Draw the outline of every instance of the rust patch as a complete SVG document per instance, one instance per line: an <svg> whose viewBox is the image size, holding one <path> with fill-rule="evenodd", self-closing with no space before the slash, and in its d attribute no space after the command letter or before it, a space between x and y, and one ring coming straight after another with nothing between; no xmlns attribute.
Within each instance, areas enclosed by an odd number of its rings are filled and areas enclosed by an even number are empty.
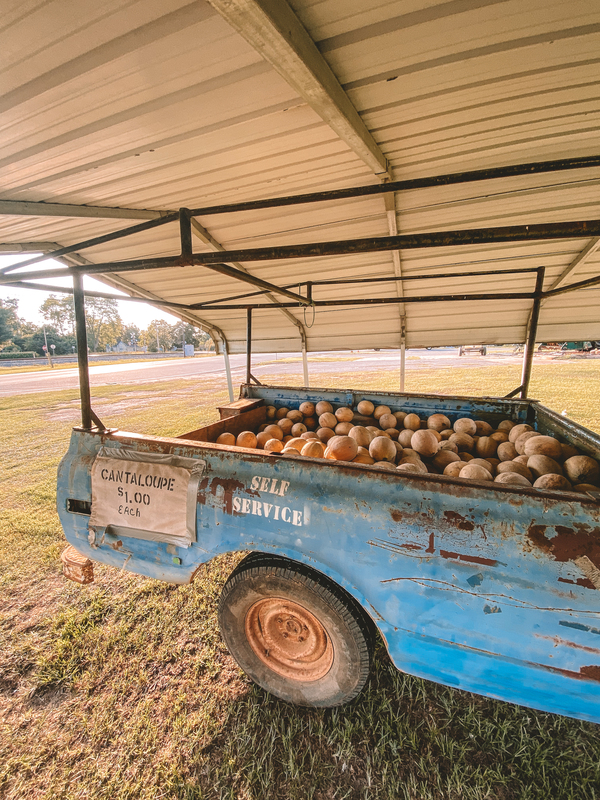
<svg viewBox="0 0 600 800"><path fill-rule="evenodd" d="M400 546L406 549L414 550L418 550L418 551L422 550L422 546L412 543L408 543L404 542Z"/></svg>
<svg viewBox="0 0 600 800"><path fill-rule="evenodd" d="M444 558L479 564L492 567L496 567L498 563L496 560L488 559L471 555L460 554L444 550L440 550L440 555Z"/></svg>
<svg viewBox="0 0 600 800"><path fill-rule="evenodd" d="M586 578L580 578L576 580L572 580L560 577L559 576L558 581L561 582L579 586L590 589L595 590L596 588L590 580Z"/></svg>
<svg viewBox="0 0 600 800"><path fill-rule="evenodd" d="M596 665L592 665L588 666L582 666L580 669L580 674L585 677L600 682L600 666Z"/></svg>
<svg viewBox="0 0 600 800"><path fill-rule="evenodd" d="M566 647L586 652L595 655L600 655L600 649L594 648L576 643L557 636L546 636L535 634L535 637L542 640L553 642L555 647Z"/></svg>
<svg viewBox="0 0 600 800"><path fill-rule="evenodd" d="M224 512L230 515L241 516L240 512L233 512L233 493L237 490L242 490L248 495L255 496L259 496L258 492L245 486L245 484L240 481L233 479L217 477L210 479L206 477L199 483L197 499L200 504L221 507ZM209 496L218 500L209 500ZM222 497L218 498L219 493Z"/></svg>
<svg viewBox="0 0 600 800"><path fill-rule="evenodd" d="M453 511L444 511L444 517L448 522L456 527L461 530L468 531L473 531L475 527L474 523L464 518L465 517L458 513Z"/></svg>
<svg viewBox="0 0 600 800"><path fill-rule="evenodd" d="M434 553L435 551L435 536L433 532L432 531L429 535L429 540L428 547L425 552L430 553Z"/></svg>
<svg viewBox="0 0 600 800"><path fill-rule="evenodd" d="M551 556L557 561L562 562L572 561L582 556L587 556L596 567L600 564L600 536L583 525L577 524L572 528L558 525L555 527L556 535L552 537L547 536L548 525L530 525L527 532L528 539L534 546Z"/></svg>
<svg viewBox="0 0 600 800"><path fill-rule="evenodd" d="M392 519L396 522L401 522L402 518L402 514L398 510L392 509L391 511L391 515Z"/></svg>

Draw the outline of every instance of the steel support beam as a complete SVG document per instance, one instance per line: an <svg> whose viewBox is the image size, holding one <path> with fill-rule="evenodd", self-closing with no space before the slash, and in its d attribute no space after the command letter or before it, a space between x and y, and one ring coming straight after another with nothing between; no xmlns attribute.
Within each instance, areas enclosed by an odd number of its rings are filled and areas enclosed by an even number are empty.
<svg viewBox="0 0 600 800"><path fill-rule="evenodd" d="M76 273L73 277L73 286L78 362L82 420L82 427L87 430L92 429L92 415L88 360L88 350L82 275Z"/></svg>
<svg viewBox="0 0 600 800"><path fill-rule="evenodd" d="M600 166L600 154L586 157L527 163L420 178L396 181L350 188L309 193L250 201L209 206L192 209L192 215L198 216L229 213L337 200L383 194L387 192L398 192L498 179L547 173L570 170L596 168Z"/></svg>
<svg viewBox="0 0 600 800"><path fill-rule="evenodd" d="M600 236L600 220L578 221L423 233L304 244L198 254L194 254L191 259L193 265L206 267L273 292L287 296L304 305L309 305L309 300L304 297L218 262L223 259L228 262L239 261L262 261L390 251L400 249L416 249L502 242L548 240ZM183 266L179 255L166 257L95 264L82 270L88 275L116 273ZM63 270L41 270L37 272L22 273L17 276L19 280L32 280L62 277L67 273ZM9 283L15 278L0 274L0 285Z"/></svg>
<svg viewBox="0 0 600 800"><path fill-rule="evenodd" d="M362 160L375 174L384 175L387 171L387 160L326 61L286 0L209 0L210 5L257 51Z"/></svg>
<svg viewBox="0 0 600 800"><path fill-rule="evenodd" d="M520 395L521 399L525 399L527 396L531 374L536 337L541 305L545 272L545 267L538 268L535 289L535 294L531 316L528 326L524 351Z"/></svg>
<svg viewBox="0 0 600 800"><path fill-rule="evenodd" d="M70 218L124 219L135 219L150 220L174 213L171 211L143 209L131 209L116 207L109 207L43 202L0 200L0 215L18 216L22 215L29 216L46 216Z"/></svg>
<svg viewBox="0 0 600 800"><path fill-rule="evenodd" d="M247 308L247 323L246 346L246 384L250 384L252 376L251 369L252 341L252 308Z"/></svg>
<svg viewBox="0 0 600 800"><path fill-rule="evenodd" d="M234 394L231 368L228 349L226 341L223 346L223 353L225 368L229 399L230 403L234 401Z"/></svg>

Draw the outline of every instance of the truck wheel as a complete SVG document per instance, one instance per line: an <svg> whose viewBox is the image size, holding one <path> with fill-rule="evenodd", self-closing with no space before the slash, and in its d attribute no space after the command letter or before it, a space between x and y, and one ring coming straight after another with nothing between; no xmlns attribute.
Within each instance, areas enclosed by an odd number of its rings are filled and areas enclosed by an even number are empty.
<svg viewBox="0 0 600 800"><path fill-rule="evenodd" d="M372 622L353 598L323 575L297 562L281 557L253 553L241 562L228 579L221 594L218 617L221 633L232 656L253 681L282 700L303 706L330 707L348 702L359 694L368 679L375 635Z"/></svg>

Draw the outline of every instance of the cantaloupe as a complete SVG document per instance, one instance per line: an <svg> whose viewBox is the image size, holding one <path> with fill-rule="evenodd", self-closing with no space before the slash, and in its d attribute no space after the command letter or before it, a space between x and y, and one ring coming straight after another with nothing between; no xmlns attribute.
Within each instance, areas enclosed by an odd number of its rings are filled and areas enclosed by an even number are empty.
<svg viewBox="0 0 600 800"><path fill-rule="evenodd" d="M446 429L451 429L451 424L449 418L445 415L441 413L436 413L429 416L427 420L427 428L440 432Z"/></svg>
<svg viewBox="0 0 600 800"><path fill-rule="evenodd" d="M572 457L577 455L581 455L577 448L569 444L561 443L561 448L562 452L561 455L561 460L564 461Z"/></svg>
<svg viewBox="0 0 600 800"><path fill-rule="evenodd" d="M273 420L276 418L276 414L277 410L275 406L269 405L270 406L266 406L266 415L268 420Z"/></svg>
<svg viewBox="0 0 600 800"><path fill-rule="evenodd" d="M466 466L466 462L461 461L463 460L459 460L454 462L449 463L443 470L443 474L450 477L458 477L463 467Z"/></svg>
<svg viewBox="0 0 600 800"><path fill-rule="evenodd" d="M482 458L476 457L469 462L470 465L475 466L481 466L492 474L493 472L493 468L491 464L488 460Z"/></svg>
<svg viewBox="0 0 600 800"><path fill-rule="evenodd" d="M531 487L532 485L528 479L522 475L516 472L505 472L499 474L495 477L494 482L499 484L520 486L527 487Z"/></svg>
<svg viewBox="0 0 600 800"><path fill-rule="evenodd" d="M411 448L424 457L432 457L437 453L438 447L438 440L432 430L424 429L416 430L411 439Z"/></svg>
<svg viewBox="0 0 600 800"><path fill-rule="evenodd" d="M335 433L333 429L328 427L320 427L316 432L319 439L325 443L327 443L331 438L335 436Z"/></svg>
<svg viewBox="0 0 600 800"><path fill-rule="evenodd" d="M330 452L336 460L350 461L358 455L358 446L355 440L348 436L336 436L328 443L328 448Z"/></svg>
<svg viewBox="0 0 600 800"><path fill-rule="evenodd" d="M379 417L378 420L380 426L383 430L391 428L396 428L398 423L397 419L394 415L390 413L391 414L384 414Z"/></svg>
<svg viewBox="0 0 600 800"><path fill-rule="evenodd" d="M301 451L302 455L315 458L323 458L324 456L325 447L324 444L317 440L313 440L304 445Z"/></svg>
<svg viewBox="0 0 600 800"><path fill-rule="evenodd" d="M281 407L276 411L276 415L275 416L277 420L279 420L286 417L288 412L290 411L290 409L286 407Z"/></svg>
<svg viewBox="0 0 600 800"><path fill-rule="evenodd" d="M239 447L255 449L257 445L257 439L255 434L251 431L243 431L237 437L236 444Z"/></svg>
<svg viewBox="0 0 600 800"><path fill-rule="evenodd" d="M269 439L265 444L263 449L269 452L281 452L284 450L284 446L283 442L277 439Z"/></svg>
<svg viewBox="0 0 600 800"><path fill-rule="evenodd" d="M415 431L411 429L405 429L400 431L397 441L404 447L410 447L410 444Z"/></svg>
<svg viewBox="0 0 600 800"><path fill-rule="evenodd" d="M394 442L387 437L379 436L373 439L369 447L369 454L376 462L381 461L395 461L397 451Z"/></svg>
<svg viewBox="0 0 600 800"><path fill-rule="evenodd" d="M596 460L588 456L582 455L569 457L565 462L563 466L566 477L574 484L587 483L597 485L600 481L600 466Z"/></svg>
<svg viewBox="0 0 600 800"><path fill-rule="evenodd" d="M513 427L509 430L509 441L513 443L525 432L533 430L532 426L524 423L513 425Z"/></svg>
<svg viewBox="0 0 600 800"><path fill-rule="evenodd" d="M338 422L338 421L334 414L330 412L325 412L319 416L318 421L320 427L325 427L329 428L334 429Z"/></svg>
<svg viewBox="0 0 600 800"><path fill-rule="evenodd" d="M348 435L353 427L352 422L339 422L334 429L335 433L339 435Z"/></svg>
<svg viewBox="0 0 600 800"><path fill-rule="evenodd" d="M300 412L306 417L313 417L315 413L315 404L309 401L304 401L299 407Z"/></svg>
<svg viewBox="0 0 600 800"><path fill-rule="evenodd" d="M443 472L450 463L455 463L461 461L457 454L447 450L441 450L433 457L432 461L433 465L442 472Z"/></svg>
<svg viewBox="0 0 600 800"><path fill-rule="evenodd" d="M511 420L505 419L498 424L497 429L501 431L506 431L508 434L512 428L517 424Z"/></svg>
<svg viewBox="0 0 600 800"><path fill-rule="evenodd" d="M354 418L354 413L351 408L347 407L341 407L335 410L335 416L338 422L349 422Z"/></svg>
<svg viewBox="0 0 600 800"><path fill-rule="evenodd" d="M475 420L476 430L476 435L488 437L493 432L493 428L487 421L481 420Z"/></svg>
<svg viewBox="0 0 600 800"><path fill-rule="evenodd" d="M546 474L551 474L562 475L562 469L559 463L550 457L542 455L535 455L528 457L527 466L536 479Z"/></svg>
<svg viewBox="0 0 600 800"><path fill-rule="evenodd" d="M507 441L499 444L497 450L497 457L503 462L510 461L515 458L518 454L513 443Z"/></svg>
<svg viewBox="0 0 600 800"><path fill-rule="evenodd" d="M310 431L310 430L301 434L301 438L305 439L306 440L315 439L319 439L316 432L314 431Z"/></svg>
<svg viewBox="0 0 600 800"><path fill-rule="evenodd" d="M319 401L315 407L315 412L317 417L318 417L325 413L333 413L333 406L327 401Z"/></svg>
<svg viewBox="0 0 600 800"><path fill-rule="evenodd" d="M318 424L317 418L313 416L308 416L303 419L304 424L308 430L315 430Z"/></svg>
<svg viewBox="0 0 600 800"><path fill-rule="evenodd" d="M226 445L236 445L236 438L233 434L228 432L223 432L225 433L220 434L215 443Z"/></svg>
<svg viewBox="0 0 600 800"><path fill-rule="evenodd" d="M530 456L533 455L545 455L558 460L562 458L562 448L560 442L554 437L542 435L529 438L525 441L523 454Z"/></svg>
<svg viewBox="0 0 600 800"><path fill-rule="evenodd" d="M282 441L284 434L282 428L276 424L268 425L265 429L265 433L269 433L271 438L276 438Z"/></svg>
<svg viewBox="0 0 600 800"><path fill-rule="evenodd" d="M477 441L476 446L477 455L483 458L494 457L497 451L497 442L489 436L480 436Z"/></svg>
<svg viewBox="0 0 600 800"><path fill-rule="evenodd" d="M266 433L266 430L258 433L256 437L257 441L257 447L263 449L264 449L265 445L268 441L272 439L269 433Z"/></svg>
<svg viewBox="0 0 600 800"><path fill-rule="evenodd" d="M378 405L374 410L373 415L377 420L385 414L390 414L391 410L389 406L385 405Z"/></svg>
<svg viewBox="0 0 600 800"><path fill-rule="evenodd" d="M374 405L371 401L363 400L358 403L357 408L358 413L363 416L372 416L375 409Z"/></svg>
<svg viewBox="0 0 600 800"><path fill-rule="evenodd" d="M349 432L348 435L352 437L356 441L359 446L368 447L372 441L373 437L372 433L363 426L353 426Z"/></svg>
<svg viewBox="0 0 600 800"><path fill-rule="evenodd" d="M471 435L463 432L455 432L449 437L448 441L453 442L458 448L459 452L464 451L469 452L474 449L475 441Z"/></svg>
<svg viewBox="0 0 600 800"><path fill-rule="evenodd" d="M300 452L304 447L308 443L301 437L294 437L288 441L285 445L286 448L293 447ZM323 446L323 450L325 449Z"/></svg>
<svg viewBox="0 0 600 800"><path fill-rule="evenodd" d="M292 436L296 437L300 436L307 431L306 427L303 423L299 422L293 425L290 432Z"/></svg>
<svg viewBox="0 0 600 800"><path fill-rule="evenodd" d="M376 468L381 469L387 471L396 471L396 467L394 463L392 463L385 461L378 461L380 462L375 462L372 466Z"/></svg>
<svg viewBox="0 0 600 800"><path fill-rule="evenodd" d="M293 423L302 422L304 416L299 409L293 409L289 411L286 415L288 419L291 419Z"/></svg>
<svg viewBox="0 0 600 800"><path fill-rule="evenodd" d="M383 431L383 433L393 440L396 441L398 440L400 432L397 428L388 428Z"/></svg>
<svg viewBox="0 0 600 800"><path fill-rule="evenodd" d="M547 473L537 478L533 485L534 488L544 490L571 491L571 483L564 476L552 473Z"/></svg>
<svg viewBox="0 0 600 800"><path fill-rule="evenodd" d="M524 464L520 464L516 461L501 461L496 468L497 475L501 475L507 472L515 472L519 475L521 475L526 478L532 485L535 479L530 469Z"/></svg>
<svg viewBox="0 0 600 800"><path fill-rule="evenodd" d="M460 478L478 481L492 481L493 479L491 473L483 467L469 463L460 471L459 476Z"/></svg>
<svg viewBox="0 0 600 800"><path fill-rule="evenodd" d="M396 471L406 473L422 474L422 471L417 464L410 462L405 462L400 464L396 467Z"/></svg>
<svg viewBox="0 0 600 800"><path fill-rule="evenodd" d="M410 413L406 415L403 421L404 427L406 429L414 431L419 430L421 426L421 421L418 415L414 413Z"/></svg>
<svg viewBox="0 0 600 800"><path fill-rule="evenodd" d="M513 443L517 452L521 455L525 454L525 446L527 441L531 438L535 438L541 435L538 431L527 431L520 435Z"/></svg>
<svg viewBox="0 0 600 800"><path fill-rule="evenodd" d="M373 458L366 454L359 452L356 457L351 462L356 463L368 465L372 465L375 463Z"/></svg>
<svg viewBox="0 0 600 800"><path fill-rule="evenodd" d="M508 433L505 431L494 431L490 434L490 438L491 438L499 444L508 442Z"/></svg>
<svg viewBox="0 0 600 800"><path fill-rule="evenodd" d="M582 493L586 493L590 492L594 493L598 493L599 487L592 484L586 483L580 483L582 484L577 484L573 486L573 490Z"/></svg>
<svg viewBox="0 0 600 800"><path fill-rule="evenodd" d="M407 412L401 411L395 411L397 412L393 412L393 414L396 418L398 422L398 423L397 427L401 428L403 426L403 422L406 416L407 416Z"/></svg>
<svg viewBox="0 0 600 800"><path fill-rule="evenodd" d="M294 424L289 418L286 417L279 420L277 424L281 429L285 435L290 434Z"/></svg>
<svg viewBox="0 0 600 800"><path fill-rule="evenodd" d="M460 434L466 434L472 437L477 433L477 428L474 420L465 417L461 417L456 420L453 426L455 433Z"/></svg>

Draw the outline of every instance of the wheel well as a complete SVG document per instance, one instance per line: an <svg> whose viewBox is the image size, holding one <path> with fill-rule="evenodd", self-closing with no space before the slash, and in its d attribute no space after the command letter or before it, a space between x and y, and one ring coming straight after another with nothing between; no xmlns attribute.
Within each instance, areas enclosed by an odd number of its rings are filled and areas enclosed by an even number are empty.
<svg viewBox="0 0 600 800"><path fill-rule="evenodd" d="M326 587L343 602L352 608L362 623L363 631L367 637L370 646L374 646L379 637L379 631L373 620L360 602L343 587L330 577L317 569L300 561L295 560L285 556L257 551L253 551L246 556L236 567L229 576L231 578L244 569L250 564L255 565L273 566L275 568L291 568L306 575L318 584Z"/></svg>

